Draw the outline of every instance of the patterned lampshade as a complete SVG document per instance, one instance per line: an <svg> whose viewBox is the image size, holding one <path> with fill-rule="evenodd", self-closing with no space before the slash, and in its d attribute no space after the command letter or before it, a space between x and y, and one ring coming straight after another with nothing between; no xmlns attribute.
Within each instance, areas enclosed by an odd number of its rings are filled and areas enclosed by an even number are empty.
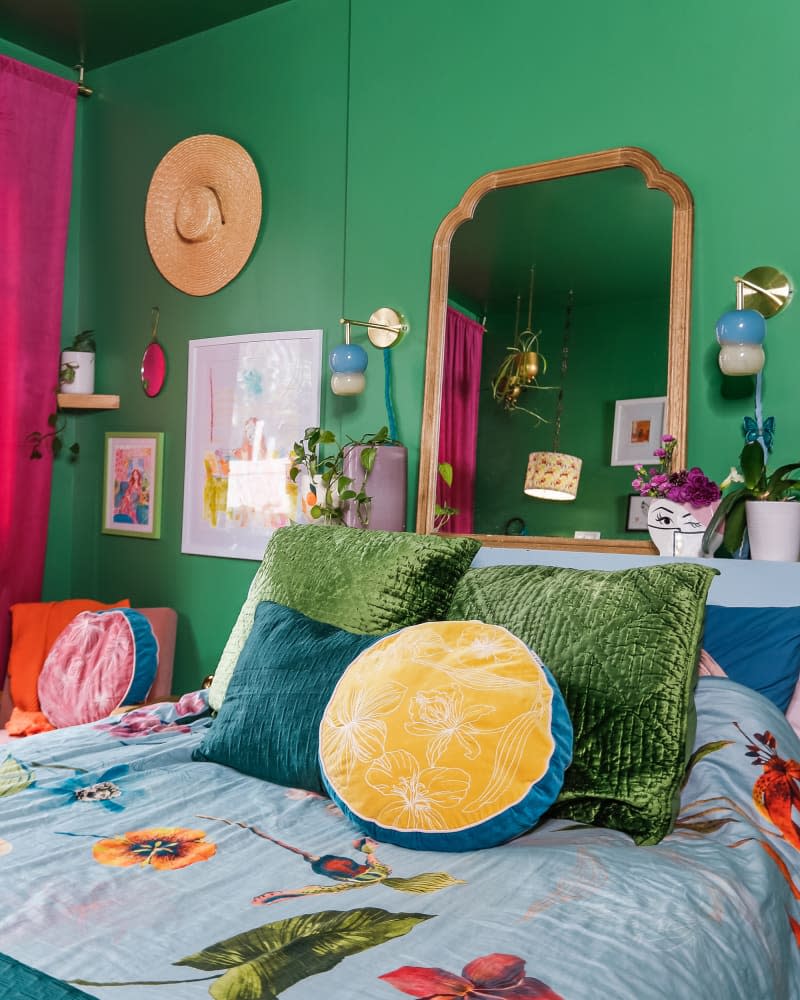
<svg viewBox="0 0 800 1000"><path fill-rule="evenodd" d="M524 488L524 492L531 497L552 500L574 500L577 494L582 460L574 456L558 452L532 452L529 456Z"/></svg>

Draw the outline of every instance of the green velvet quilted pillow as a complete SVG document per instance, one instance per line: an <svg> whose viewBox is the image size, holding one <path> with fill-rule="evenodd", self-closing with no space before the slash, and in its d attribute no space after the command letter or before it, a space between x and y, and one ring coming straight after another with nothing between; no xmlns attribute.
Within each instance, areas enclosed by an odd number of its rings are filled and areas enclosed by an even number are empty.
<svg viewBox="0 0 800 1000"><path fill-rule="evenodd" d="M379 635L426 620L445 618L456 584L470 564L481 544L472 538L361 530L342 526L300 525L281 528L271 536L262 562L222 654L208 695L211 709L220 710L236 662L250 632L258 602L267 600L288 606L312 618L354 633Z"/></svg>
<svg viewBox="0 0 800 1000"><path fill-rule="evenodd" d="M706 595L716 570L696 564L672 563L612 572L537 566L503 566L469 570L459 582L448 616L451 620L475 618L508 628L539 655L548 666L562 691L574 728L573 760L551 815L622 830L642 844L659 842L671 829L677 812L679 791L694 734L694 690Z"/></svg>

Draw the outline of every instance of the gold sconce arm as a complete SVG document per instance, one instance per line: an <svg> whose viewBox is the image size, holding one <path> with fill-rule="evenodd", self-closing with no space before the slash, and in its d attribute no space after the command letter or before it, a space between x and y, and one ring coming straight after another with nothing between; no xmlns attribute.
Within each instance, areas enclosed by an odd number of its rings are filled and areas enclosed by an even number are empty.
<svg viewBox="0 0 800 1000"><path fill-rule="evenodd" d="M372 313L367 322L344 318L340 318L340 324L345 325L345 343L350 343L350 326L357 326L366 328L368 337L373 346L384 349L396 346L400 341L405 333L409 332L410 327L402 314L390 307L381 307Z"/></svg>

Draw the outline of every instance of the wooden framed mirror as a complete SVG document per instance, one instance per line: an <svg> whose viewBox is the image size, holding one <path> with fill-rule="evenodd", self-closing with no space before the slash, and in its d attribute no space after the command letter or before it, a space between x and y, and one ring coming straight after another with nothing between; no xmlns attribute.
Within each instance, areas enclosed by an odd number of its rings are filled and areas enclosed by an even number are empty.
<svg viewBox="0 0 800 1000"><path fill-rule="evenodd" d="M602 361L592 361L599 398L592 421L608 456L598 461L598 481L608 472L616 398L666 395L664 430L677 439L673 468L685 465L694 204L688 187L679 177L665 170L651 153L636 147L619 148L487 173L470 185L458 204L442 221L433 243L416 530L425 534L434 531L439 475L439 440L447 310L451 294L451 274L473 272L470 280L476 282L475 305L485 312L489 285L503 285L479 260L483 248L499 240L500 215L487 207L508 191L517 201L505 210L531 243L524 274L516 275L518 294L523 293L523 314L527 311L529 267L546 269L552 259L568 261L559 279L590 312L586 299L606 294L618 317L627 317L630 326L631 305L648 281L663 282L663 332L652 329L660 324L640 320L640 350L644 372L649 368L650 383L664 387L655 392L633 391L639 382L615 384L612 353L606 371ZM574 531L592 530L591 511L582 515L579 501L556 505L577 512L573 529L537 531L537 521L547 522L537 504L549 503L522 495L525 470L517 455L511 467L502 470L496 464L482 474L479 466L475 481L508 492L507 524L502 527L496 517L488 529L476 518L472 533L486 545L654 554L656 551L645 531L635 537L574 538ZM649 205L636 201L627 220L616 198L638 185L646 196L657 191L664 223L663 247L656 254L663 274L647 278L646 255L634 242L636 236L649 242ZM624 532L630 481L635 473L619 469L610 499L614 514L604 513L605 520ZM611 235L593 263L586 258L583 221L619 230L620 254ZM562 335L560 328L550 332L546 354L550 356L550 389L557 387ZM530 451L549 450L547 425L531 421L524 433L530 436ZM485 360L481 369L481 404L494 374ZM485 337L498 335L502 345L512 342L508 325L498 333L485 322ZM490 220L477 240L464 237L484 215ZM538 221L549 215L556 239L544 239ZM596 204L574 211L577 193L596 198ZM504 431L489 430L490 451L500 453L504 450L494 446L504 437ZM580 360L580 336L573 336L571 355ZM510 421L526 421L525 413L513 412L504 416ZM511 533L512 523L529 526L524 534ZM451 251L467 254L466 267L463 260L451 261ZM523 207L528 192L536 196L533 207ZM584 434L588 425L572 429L573 438ZM653 368L657 366L660 382L652 383ZM569 395L561 392L569 416ZM570 232L580 244L569 246ZM604 205L612 215L603 222ZM594 474L584 466L583 478Z"/></svg>

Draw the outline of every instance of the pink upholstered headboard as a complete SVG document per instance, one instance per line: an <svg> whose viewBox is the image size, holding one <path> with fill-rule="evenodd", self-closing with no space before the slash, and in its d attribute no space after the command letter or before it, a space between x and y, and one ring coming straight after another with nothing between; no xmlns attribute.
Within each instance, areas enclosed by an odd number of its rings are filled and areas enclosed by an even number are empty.
<svg viewBox="0 0 800 1000"><path fill-rule="evenodd" d="M143 608L137 609L148 618L158 643L159 651L157 672L148 699L153 702L169 697L172 692L172 682L177 623L177 612L171 608L161 607L159 608Z"/></svg>

